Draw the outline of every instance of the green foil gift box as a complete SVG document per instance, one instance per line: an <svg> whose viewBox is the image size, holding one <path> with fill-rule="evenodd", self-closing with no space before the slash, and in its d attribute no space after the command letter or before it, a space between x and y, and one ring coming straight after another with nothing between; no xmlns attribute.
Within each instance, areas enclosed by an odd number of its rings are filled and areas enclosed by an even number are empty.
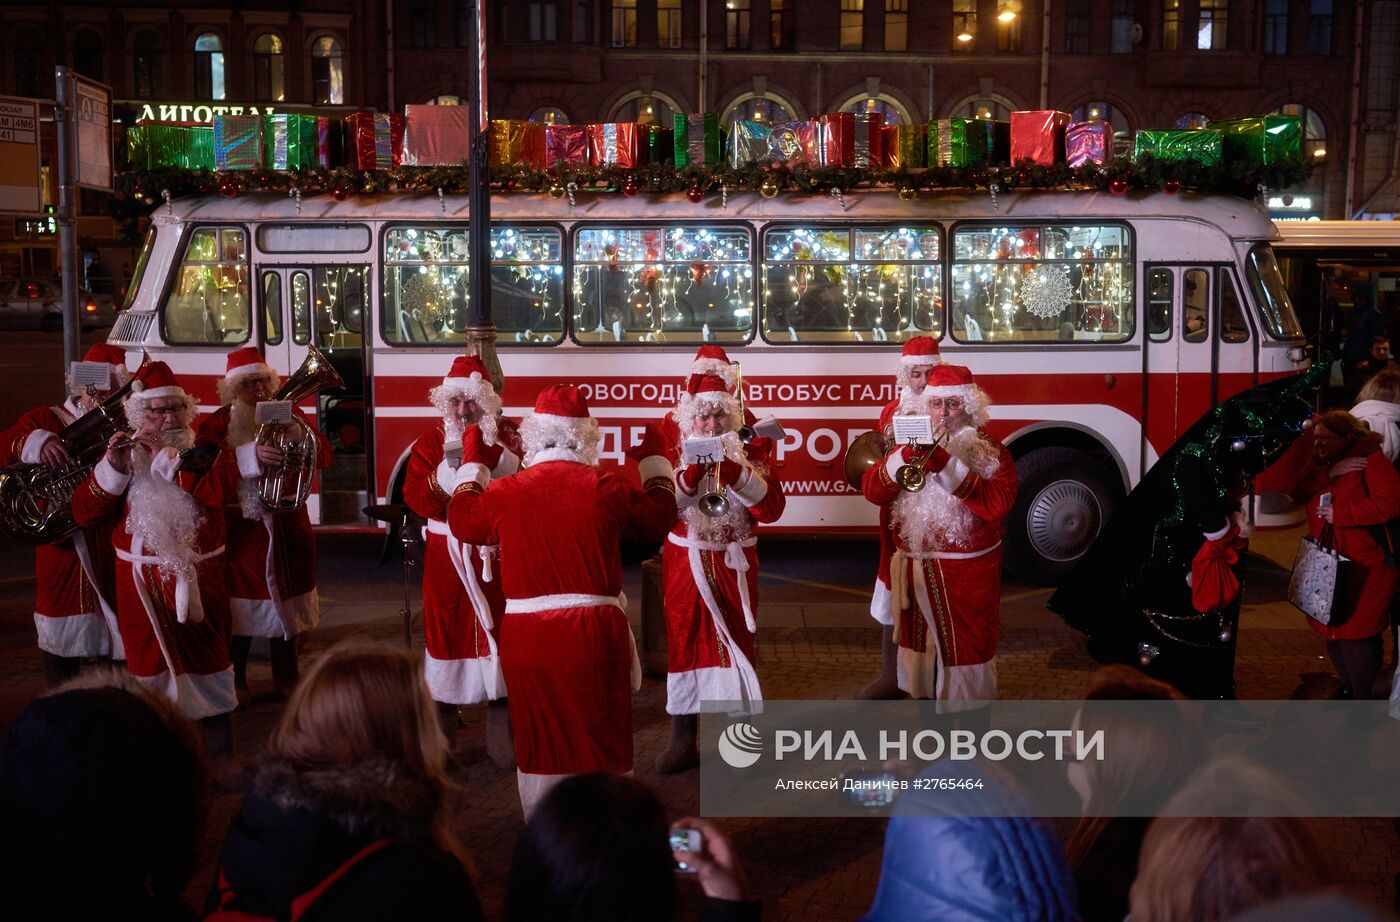
<svg viewBox="0 0 1400 922"><path fill-rule="evenodd" d="M927 128L927 164L931 167L968 167L980 165L985 162L987 153L987 134L985 128L977 120L966 118L949 118L930 121Z"/></svg>
<svg viewBox="0 0 1400 922"><path fill-rule="evenodd" d="M895 169L923 168L926 164L927 151L926 126L918 124L897 124L883 127L883 143L885 154L889 167Z"/></svg>
<svg viewBox="0 0 1400 922"><path fill-rule="evenodd" d="M1134 159L1138 160L1148 155L1160 160L1182 162L1194 162L1207 166L1214 166L1221 163L1223 156L1223 143L1222 134L1219 130L1204 129L1200 130L1139 130L1135 137Z"/></svg>
<svg viewBox="0 0 1400 922"><path fill-rule="evenodd" d="M988 166L1006 166L1010 164L1011 137L1010 121L1005 120L996 120L984 118L975 120L983 126L986 137L986 154L984 164Z"/></svg>
<svg viewBox="0 0 1400 922"><path fill-rule="evenodd" d="M269 114L263 116L263 166L268 169L283 170L302 170L315 168L319 164L317 116L290 114Z"/></svg>
<svg viewBox="0 0 1400 922"><path fill-rule="evenodd" d="M152 169L173 168L214 170L215 166L214 145L214 131L212 126L167 124L156 122L142 122L127 130L127 155L129 167L133 169Z"/></svg>
<svg viewBox="0 0 1400 922"><path fill-rule="evenodd" d="M1263 116L1208 122L1207 129L1220 131L1223 138L1224 153L1227 160L1263 164L1274 164L1300 159L1302 155L1302 129L1300 115L1267 115Z"/></svg>
<svg viewBox="0 0 1400 922"><path fill-rule="evenodd" d="M677 169L695 166L719 166L722 162L722 143L718 115L712 112L694 114L675 113L673 117L674 133L674 164Z"/></svg>

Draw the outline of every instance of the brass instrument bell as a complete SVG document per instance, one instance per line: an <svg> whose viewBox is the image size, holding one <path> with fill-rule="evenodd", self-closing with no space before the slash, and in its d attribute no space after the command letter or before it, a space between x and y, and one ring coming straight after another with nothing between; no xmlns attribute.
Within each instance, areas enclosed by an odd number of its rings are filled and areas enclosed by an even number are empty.
<svg viewBox="0 0 1400 922"><path fill-rule="evenodd" d="M711 481L711 489L701 496L697 504L701 512L708 517L714 518L721 517L727 514L730 508L730 502L721 490L719 479L720 473L721 461L716 461L708 475Z"/></svg>

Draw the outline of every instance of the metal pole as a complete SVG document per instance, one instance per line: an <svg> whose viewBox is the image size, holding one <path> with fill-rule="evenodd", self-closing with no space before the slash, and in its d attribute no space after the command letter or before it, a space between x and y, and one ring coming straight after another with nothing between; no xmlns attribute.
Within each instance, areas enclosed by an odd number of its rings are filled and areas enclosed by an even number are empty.
<svg viewBox="0 0 1400 922"><path fill-rule="evenodd" d="M58 152L58 186L59 200L57 218L60 241L62 292L63 341L65 371L73 361L80 360L78 319L78 253L72 185L72 86L67 67L59 66L55 70L57 103L55 115Z"/></svg>
<svg viewBox="0 0 1400 922"><path fill-rule="evenodd" d="M701 0L700 11L698 70L698 112L704 112L708 110L708 5L707 0Z"/></svg>
<svg viewBox="0 0 1400 922"><path fill-rule="evenodd" d="M471 24L468 45L468 97L477 109L469 120L470 159L469 164L469 208L468 257L469 261L467 353L479 355L489 371L498 393L503 385L503 377L495 348L496 330L491 318L490 291L490 207L489 134L486 130L486 88L483 84L484 68L484 34L481 21L486 0L463 0L468 6Z"/></svg>
<svg viewBox="0 0 1400 922"><path fill-rule="evenodd" d="M1040 108L1044 110L1048 109L1049 74L1051 13L1051 0L1043 0L1042 35L1041 63L1040 72Z"/></svg>

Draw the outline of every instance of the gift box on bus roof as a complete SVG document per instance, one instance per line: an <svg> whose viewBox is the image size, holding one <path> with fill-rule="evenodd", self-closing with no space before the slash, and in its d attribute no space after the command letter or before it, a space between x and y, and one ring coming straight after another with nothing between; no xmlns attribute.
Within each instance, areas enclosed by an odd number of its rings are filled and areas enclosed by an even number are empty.
<svg viewBox="0 0 1400 922"><path fill-rule="evenodd" d="M262 117L255 115L221 115L215 115L213 123L215 168L219 170L255 170L262 166Z"/></svg>
<svg viewBox="0 0 1400 922"><path fill-rule="evenodd" d="M1027 110L1012 112L1010 118L1010 162L1014 164L1024 160L1041 165L1054 165L1065 160L1065 131L1071 120L1070 114L1056 110Z"/></svg>
<svg viewBox="0 0 1400 922"><path fill-rule="evenodd" d="M1207 129L1221 131L1224 155L1231 161L1265 164L1273 164L1300 158L1302 154L1302 129L1300 115L1270 115L1208 122Z"/></svg>
<svg viewBox="0 0 1400 922"><path fill-rule="evenodd" d="M315 168L319 163L319 143L318 120L317 116L294 114L264 114L263 118L263 166L268 169L285 170L302 170Z"/></svg>
<svg viewBox="0 0 1400 922"><path fill-rule="evenodd" d="M542 123L511 119L492 119L489 126L489 154L491 167L525 166L534 169L543 169L546 163L546 126Z"/></svg>
<svg viewBox="0 0 1400 922"><path fill-rule="evenodd" d="M687 114L677 112L673 116L673 147L674 164L678 169L693 166L719 166L723 160L723 147L718 114L713 112Z"/></svg>
<svg viewBox="0 0 1400 922"><path fill-rule="evenodd" d="M587 125L589 161L593 166L615 166L625 168L640 168L644 163L643 127L636 123L602 123Z"/></svg>
<svg viewBox="0 0 1400 922"><path fill-rule="evenodd" d="M1111 126L1104 121L1092 120L1072 123L1067 127L1065 134L1066 162L1069 167L1079 167L1088 164L1104 164L1112 152L1112 135Z"/></svg>
<svg viewBox="0 0 1400 922"><path fill-rule="evenodd" d="M215 170L214 141L213 126L143 121L127 129L126 140L126 152L128 167L134 169L186 168Z"/></svg>
<svg viewBox="0 0 1400 922"><path fill-rule="evenodd" d="M580 124L558 124L545 126L545 167L553 167L557 165L567 165L583 167L588 165L588 145L587 126Z"/></svg>
<svg viewBox="0 0 1400 922"><path fill-rule="evenodd" d="M357 112L345 117L345 155L346 165L354 169L367 170L386 170L398 167L401 161L404 130L404 120L402 115L369 112Z"/></svg>
<svg viewBox="0 0 1400 922"><path fill-rule="evenodd" d="M726 153L727 161L731 167L736 169L746 165L767 162L770 158L772 129L768 124L750 120L737 120L730 125Z"/></svg>
<svg viewBox="0 0 1400 922"><path fill-rule="evenodd" d="M405 166L460 165L470 158L470 122L473 110L469 106L451 105L406 105L405 110L405 121L401 162Z"/></svg>
<svg viewBox="0 0 1400 922"><path fill-rule="evenodd" d="M641 125L643 136L643 155L645 162L656 164L667 163L674 163L674 129L670 127L664 127L654 124Z"/></svg>
<svg viewBox="0 0 1400 922"><path fill-rule="evenodd" d="M1160 160L1184 162L1193 161L1206 166L1215 166L1223 161L1223 136L1219 130L1200 129L1196 130L1140 130L1135 134L1134 160L1149 156Z"/></svg>
<svg viewBox="0 0 1400 922"><path fill-rule="evenodd" d="M949 118L930 121L927 127L927 164L931 167L970 167L985 164L987 152L987 134L985 126L976 119L964 118Z"/></svg>
<svg viewBox="0 0 1400 922"><path fill-rule="evenodd" d="M889 168L900 169L921 168L925 166L927 155L926 126L919 124L912 125L899 124L895 125L882 126L882 142L885 160Z"/></svg>
<svg viewBox="0 0 1400 922"><path fill-rule="evenodd" d="M1011 135L1010 122L1005 120L997 120L986 118L979 118L976 120L983 125L986 135L986 154L985 165L992 166L1008 166L1011 162Z"/></svg>

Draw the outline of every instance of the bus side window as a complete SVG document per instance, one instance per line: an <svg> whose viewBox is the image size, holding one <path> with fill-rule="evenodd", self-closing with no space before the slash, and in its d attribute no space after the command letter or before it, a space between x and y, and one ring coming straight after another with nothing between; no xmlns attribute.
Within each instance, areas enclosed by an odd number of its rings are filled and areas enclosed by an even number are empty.
<svg viewBox="0 0 1400 922"><path fill-rule="evenodd" d="M262 275L262 296L264 320L264 342L269 345L279 345L283 340L282 326L282 313L281 280L278 272L268 271Z"/></svg>
<svg viewBox="0 0 1400 922"><path fill-rule="evenodd" d="M1249 327L1235 285L1228 268L1222 267L1217 270L1217 289L1220 301L1220 313L1219 336L1222 342L1233 343L1246 342L1249 338Z"/></svg>
<svg viewBox="0 0 1400 922"><path fill-rule="evenodd" d="M243 229L238 227L200 227L192 232L181 263L176 271L175 283L163 310L163 333L165 341L172 344L239 344L248 341L252 324L250 312L248 267Z"/></svg>
<svg viewBox="0 0 1400 922"><path fill-rule="evenodd" d="M1206 338L1208 330L1209 298L1209 287L1208 274L1205 269L1193 268L1184 273L1183 292L1182 332L1184 341L1194 343L1203 342Z"/></svg>
<svg viewBox="0 0 1400 922"><path fill-rule="evenodd" d="M306 345L310 340L310 283L306 271L293 272L290 283L293 333L294 342L298 345Z"/></svg>
<svg viewBox="0 0 1400 922"><path fill-rule="evenodd" d="M1148 282L1148 313L1149 337L1151 341L1160 342L1170 341L1171 335L1173 291L1173 277L1170 269L1155 268L1149 271Z"/></svg>

